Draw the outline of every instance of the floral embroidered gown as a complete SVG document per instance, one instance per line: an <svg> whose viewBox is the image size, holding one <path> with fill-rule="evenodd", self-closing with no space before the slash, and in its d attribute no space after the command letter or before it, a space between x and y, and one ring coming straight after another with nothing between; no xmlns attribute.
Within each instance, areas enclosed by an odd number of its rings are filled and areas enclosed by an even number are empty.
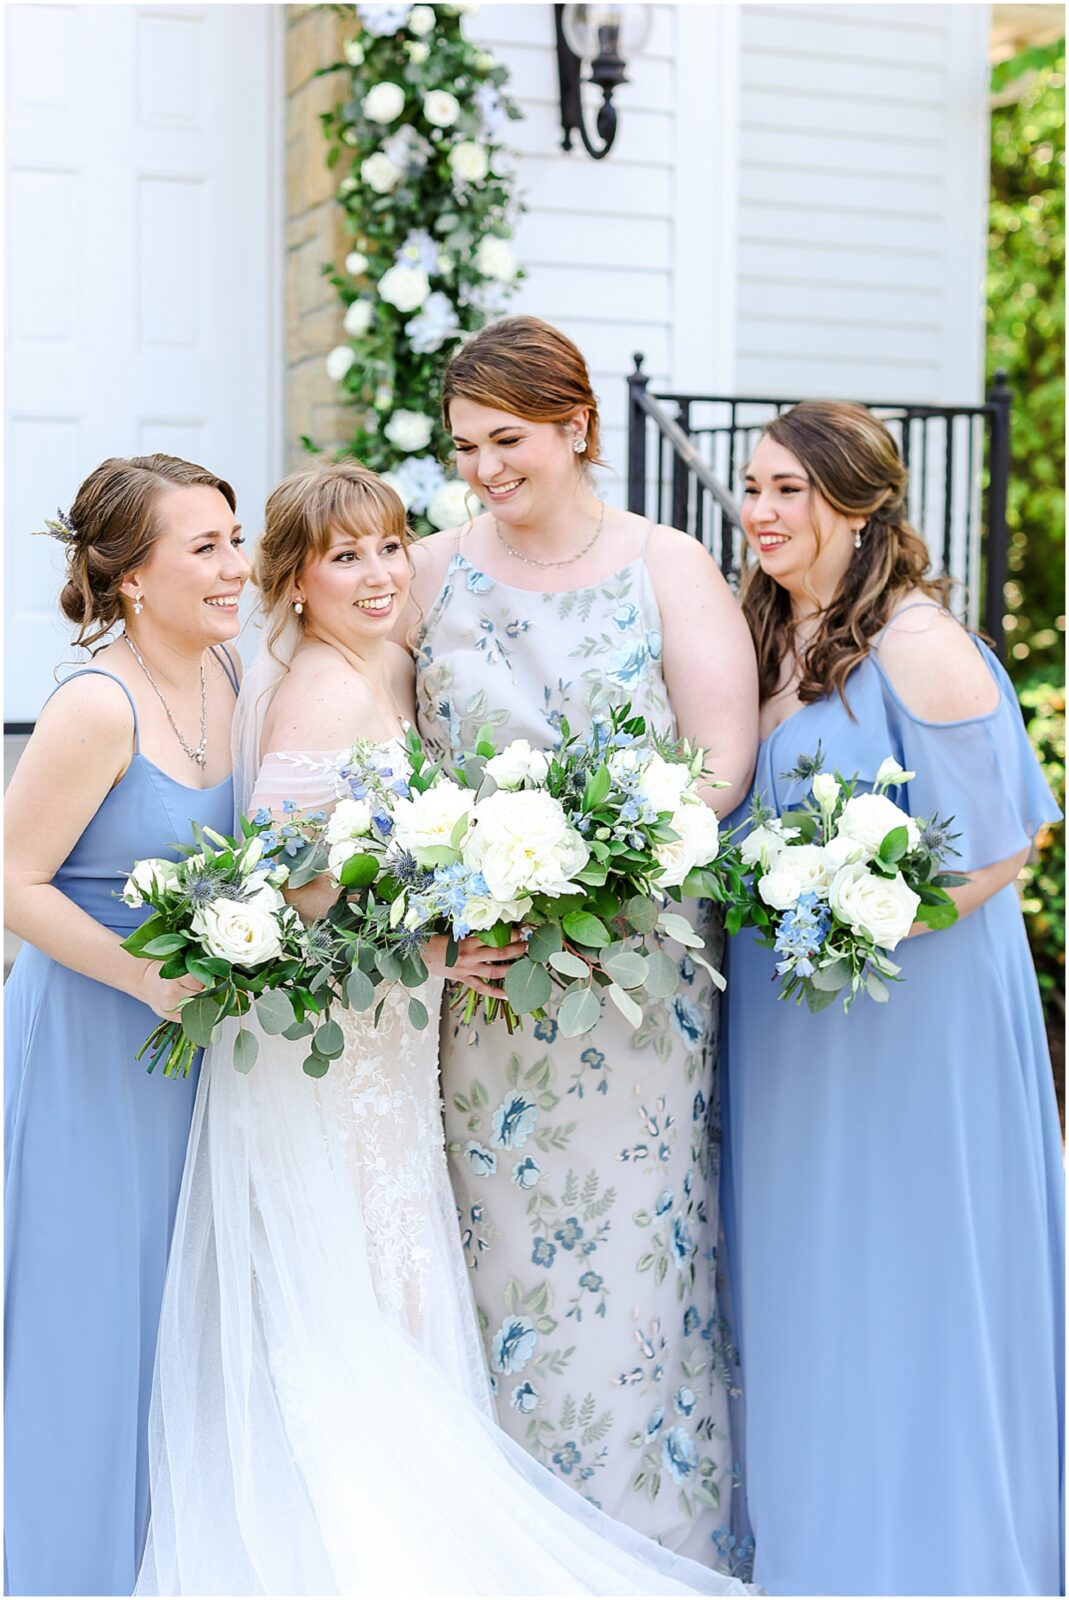
<svg viewBox="0 0 1069 1600"><path fill-rule="evenodd" d="M451 1177L501 1425L539 1460L614 1517L680 1551L715 1565L726 1542L732 1472L727 1413L733 1351L717 1307L717 997L709 978L677 945L682 982L676 996L651 1008L638 1032L610 1008L592 1032L572 1041L559 1036L553 1015L510 1036L501 1024L461 1026L447 1009L442 1027L441 1076ZM540 748L557 743L562 717L579 732L610 705L627 701L657 729L674 726L661 668L661 617L643 557L591 588L548 594L509 586L476 569L458 549L422 629L417 657L419 728L429 749L451 761L474 747L478 727L490 723L498 746L521 736ZM714 965L720 954L720 925L701 925Z"/></svg>

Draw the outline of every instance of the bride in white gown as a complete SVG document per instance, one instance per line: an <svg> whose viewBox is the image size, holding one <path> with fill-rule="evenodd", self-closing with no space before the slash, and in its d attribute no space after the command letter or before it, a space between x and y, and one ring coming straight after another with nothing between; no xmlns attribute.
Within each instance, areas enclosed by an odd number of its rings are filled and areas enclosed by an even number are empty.
<svg viewBox="0 0 1069 1600"><path fill-rule="evenodd" d="M151 1525L137 1592L148 1594L736 1594L745 1587L668 1552L611 1520L536 1463L496 1427L447 1174L438 1091L436 1030L411 1027L405 993L388 998L377 1029L368 1015L344 1014L345 1052L317 1082L302 1073L303 1045L259 1033L259 1060L247 1076L233 1070L229 1035L207 1053L201 1077L163 1307L150 1421ZM408 711L412 664L386 637L407 597L408 567L401 502L377 478L350 463L314 469L287 481L270 497L257 571L268 620L290 615L272 651L265 642L242 690L235 736L237 806L244 811L332 803L340 754L358 735L388 741ZM475 988L493 984L497 954L469 941L459 968ZM323 886L310 885L293 897L306 915L325 905ZM441 978L431 978L424 997L433 1017L441 999Z"/></svg>

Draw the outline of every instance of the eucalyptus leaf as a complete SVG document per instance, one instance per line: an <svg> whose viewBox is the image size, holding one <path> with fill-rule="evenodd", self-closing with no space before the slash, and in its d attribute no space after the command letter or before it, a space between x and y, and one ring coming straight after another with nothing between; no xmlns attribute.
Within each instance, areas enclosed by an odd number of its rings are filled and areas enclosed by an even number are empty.
<svg viewBox="0 0 1069 1600"><path fill-rule="evenodd" d="M371 1007L375 999L375 987L371 979L357 966L351 972L345 984L345 992L349 1006L354 1010L360 1012L365 1011Z"/></svg>
<svg viewBox="0 0 1069 1600"><path fill-rule="evenodd" d="M837 994L850 980L850 969L846 960L839 960L830 965L816 968L810 976L810 982L815 988Z"/></svg>
<svg viewBox="0 0 1069 1600"><path fill-rule="evenodd" d="M341 1055L344 1048L344 1037L341 1028L337 1022L330 1020L321 1025L317 1030L314 1037L314 1049L320 1055L333 1059Z"/></svg>
<svg viewBox="0 0 1069 1600"><path fill-rule="evenodd" d="M377 952L375 960L378 971L387 982L395 982L400 978L402 969L401 961L390 951L382 950Z"/></svg>
<svg viewBox="0 0 1069 1600"><path fill-rule="evenodd" d="M329 1069L330 1060L314 1050L303 1061L303 1071L309 1076L316 1079L323 1077Z"/></svg>
<svg viewBox="0 0 1069 1600"><path fill-rule="evenodd" d="M651 933L657 924L660 909L651 898L635 895L627 901L622 912L634 930L641 934Z"/></svg>
<svg viewBox="0 0 1069 1600"><path fill-rule="evenodd" d="M535 927L528 943L528 956L532 961L545 963L553 954L563 952L563 939L560 927L554 921Z"/></svg>
<svg viewBox="0 0 1069 1600"><path fill-rule="evenodd" d="M879 975L870 969L866 975L865 983L869 996L877 1003L885 1003L889 1000L890 992L887 986Z"/></svg>
<svg viewBox="0 0 1069 1600"><path fill-rule="evenodd" d="M270 1035L283 1034L294 1022L293 1006L285 992L279 989L271 989L260 995L255 1002L256 1015L264 1032Z"/></svg>
<svg viewBox="0 0 1069 1600"><path fill-rule="evenodd" d="M578 956L569 951L559 951L550 955L549 964L557 971L568 977L579 978L586 978L590 971L588 964Z"/></svg>
<svg viewBox="0 0 1069 1600"><path fill-rule="evenodd" d="M409 1020L414 1027L422 1029L427 1026L429 1019L429 1013L424 1003L413 995L409 1000L408 1009Z"/></svg>
<svg viewBox="0 0 1069 1600"><path fill-rule="evenodd" d="M567 914L563 919L563 929L566 935L577 943L595 949L599 949L612 942L611 934L599 918L585 911L575 911Z"/></svg>
<svg viewBox="0 0 1069 1600"><path fill-rule="evenodd" d="M644 1014L641 1006L616 983L611 983L607 991L609 997L627 1020L631 1023L633 1028L638 1028L642 1023Z"/></svg>
<svg viewBox="0 0 1069 1600"><path fill-rule="evenodd" d="M818 1013L834 1003L842 989L837 991L823 990L806 985L805 994L806 1002L810 1013Z"/></svg>
<svg viewBox="0 0 1069 1600"><path fill-rule="evenodd" d="M181 1022L184 1031L193 1042L203 1048L210 1044L214 1028L223 1012L218 997L210 993L196 995L181 1006Z"/></svg>
<svg viewBox="0 0 1069 1600"><path fill-rule="evenodd" d="M666 934L677 942L691 949L702 949L705 941L695 931L683 916L665 911L660 914L659 925Z"/></svg>
<svg viewBox="0 0 1069 1600"><path fill-rule="evenodd" d="M284 1031L282 1037L292 1042L308 1037L313 1031L313 1024L310 1020L306 1019L295 1023Z"/></svg>
<svg viewBox="0 0 1069 1600"><path fill-rule="evenodd" d="M505 976L504 986L509 1002L517 1013L529 1013L545 1005L552 996L553 984L545 967L524 957L512 963Z"/></svg>
<svg viewBox="0 0 1069 1600"><path fill-rule="evenodd" d="M242 1073L248 1073L258 1057L259 1043L255 1035L247 1029L240 1028L234 1041L233 1062L235 1069Z"/></svg>
<svg viewBox="0 0 1069 1600"><path fill-rule="evenodd" d="M645 980L645 987L648 995L654 999L668 999L678 991L681 982L678 966L665 951L657 949L650 953L648 970Z"/></svg>
<svg viewBox="0 0 1069 1600"><path fill-rule="evenodd" d="M562 1036L568 1038L577 1037L590 1031L597 1023L601 1015L601 1003L590 988L581 988L569 992L562 1000L557 1017L559 1030Z"/></svg>
<svg viewBox="0 0 1069 1600"><path fill-rule="evenodd" d="M603 957L602 966L614 983L626 990L643 985L649 972L649 958L637 952L631 951L623 951Z"/></svg>
<svg viewBox="0 0 1069 1600"><path fill-rule="evenodd" d="M428 970L422 958L418 952L412 951L404 957L402 965L401 976L402 983L408 988L417 988L428 980Z"/></svg>

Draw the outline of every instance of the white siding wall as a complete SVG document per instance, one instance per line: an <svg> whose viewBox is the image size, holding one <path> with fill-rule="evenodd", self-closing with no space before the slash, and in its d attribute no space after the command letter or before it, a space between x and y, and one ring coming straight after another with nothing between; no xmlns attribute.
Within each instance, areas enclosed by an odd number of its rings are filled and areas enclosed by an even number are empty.
<svg viewBox="0 0 1069 1600"><path fill-rule="evenodd" d="M986 49L987 5L803 5L743 5L740 20L740 61L737 382L743 392L970 403L980 397L982 381L982 305L987 175Z"/></svg>

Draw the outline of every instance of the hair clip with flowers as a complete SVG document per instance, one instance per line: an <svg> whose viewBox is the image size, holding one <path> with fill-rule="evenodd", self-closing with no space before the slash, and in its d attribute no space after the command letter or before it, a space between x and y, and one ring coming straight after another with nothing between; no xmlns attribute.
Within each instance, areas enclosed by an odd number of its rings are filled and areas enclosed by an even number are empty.
<svg viewBox="0 0 1069 1600"><path fill-rule="evenodd" d="M77 536L76 530L68 514L61 509L57 508L56 519L46 519L44 529L34 531L41 536L49 536L57 539L65 544L72 544L76 542Z"/></svg>

